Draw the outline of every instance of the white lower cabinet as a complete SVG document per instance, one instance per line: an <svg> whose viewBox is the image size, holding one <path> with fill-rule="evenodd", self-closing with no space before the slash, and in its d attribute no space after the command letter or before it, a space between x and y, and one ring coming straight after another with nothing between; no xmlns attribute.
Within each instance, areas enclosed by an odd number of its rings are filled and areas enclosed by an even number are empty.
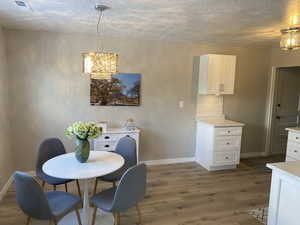
<svg viewBox="0 0 300 225"><path fill-rule="evenodd" d="M197 122L196 152L196 161L202 166L208 170L216 170L229 169L236 168L236 166L240 161L241 135L242 137L242 124L238 123L236 125L238 126L219 127L215 126L215 125L203 122Z"/></svg>
<svg viewBox="0 0 300 225"><path fill-rule="evenodd" d="M300 134L297 128L287 128L288 132L289 130L288 137L287 147L286 156L286 161L296 161L300 160Z"/></svg>
<svg viewBox="0 0 300 225"><path fill-rule="evenodd" d="M267 164L268 168L272 169L272 180L271 184L269 204L268 211L268 218L267 225L299 225L299 214L298 210L300 207L300 162L297 161L293 162L288 162Z"/></svg>

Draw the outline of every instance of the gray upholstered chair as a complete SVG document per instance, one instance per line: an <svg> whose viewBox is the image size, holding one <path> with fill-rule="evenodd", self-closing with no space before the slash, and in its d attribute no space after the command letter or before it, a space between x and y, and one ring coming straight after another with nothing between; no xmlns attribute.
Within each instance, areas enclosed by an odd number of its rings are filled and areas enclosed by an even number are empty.
<svg viewBox="0 0 300 225"><path fill-rule="evenodd" d="M110 212L114 214L115 221L115 225L120 225L120 213L125 211L132 207L136 206L139 218L139 224L141 224L141 215L140 210L138 206L138 202L142 200L144 197L146 189L147 169L145 164L139 164L127 170L122 177L118 186L110 188L95 195L90 199L93 205L95 206L93 214L92 225L94 225L95 221L97 208L99 208L106 212Z"/></svg>
<svg viewBox="0 0 300 225"><path fill-rule="evenodd" d="M25 173L17 171L14 175L14 179L16 187L16 193L17 201L21 209L28 217L26 225L30 224L32 218L40 220L46 220L53 221L55 225L56 225L59 219L75 209L79 225L81 225L81 221L79 213L78 208L81 204L81 200L79 196L59 191L53 191L44 193L42 189L36 180L31 176Z"/></svg>
<svg viewBox="0 0 300 225"><path fill-rule="evenodd" d="M100 180L108 182L112 182L114 187L115 187L116 182L118 182L121 178L124 173L131 167L137 164L136 147L136 140L129 136L124 136L126 137L121 138L117 144L116 148L114 152L122 156L125 160L125 162L123 166L118 170L117 171L107 175L100 177L96 178L94 186L94 194L96 193L98 180Z"/></svg>
<svg viewBox="0 0 300 225"><path fill-rule="evenodd" d="M36 174L39 179L42 180L42 185L43 189L46 183L53 185L54 190L56 190L56 185L60 185L64 184L66 192L68 192L68 188L67 183L71 182L74 180L67 179L63 179L52 177L44 173L42 169L43 164L48 160L55 157L66 153L66 151L62 142L57 138L50 138L46 139L39 145L37 158L36 163ZM81 196L81 193L79 183L76 179L76 183L79 195Z"/></svg>

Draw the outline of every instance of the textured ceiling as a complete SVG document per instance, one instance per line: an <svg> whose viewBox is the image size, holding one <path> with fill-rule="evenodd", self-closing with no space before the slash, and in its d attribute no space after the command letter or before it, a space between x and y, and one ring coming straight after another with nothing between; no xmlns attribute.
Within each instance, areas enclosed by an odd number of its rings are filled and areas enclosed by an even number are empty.
<svg viewBox="0 0 300 225"><path fill-rule="evenodd" d="M104 35L108 36L152 40L160 40L181 41L197 43L205 42L225 44L260 45L273 43L278 40L280 34L279 30L288 25L289 16L296 15L299 11L299 0L103 0L100 2L110 6L112 10L105 12L104 17L103 24L105 31ZM96 31L97 13L93 8L97 0L28 0L33 10L25 9L16 6L13 0L0 0L0 24L8 28L39 30L59 31L66 32L80 32L91 33Z"/></svg>

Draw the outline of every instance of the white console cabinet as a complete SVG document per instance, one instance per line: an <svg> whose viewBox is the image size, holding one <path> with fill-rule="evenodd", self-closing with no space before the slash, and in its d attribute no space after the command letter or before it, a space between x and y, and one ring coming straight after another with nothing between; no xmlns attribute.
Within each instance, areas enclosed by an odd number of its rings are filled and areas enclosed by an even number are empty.
<svg viewBox="0 0 300 225"><path fill-rule="evenodd" d="M122 128L108 128L106 132L105 132L98 138L93 141L94 150L101 151L114 151L119 140L123 137L128 135L129 136L135 139L137 147L137 159L139 162L139 139L140 131L141 130L137 129L130 131L126 130Z"/></svg>
<svg viewBox="0 0 300 225"><path fill-rule="evenodd" d="M196 152L196 161L202 166L208 170L216 170L229 169L236 168L236 166L240 161L240 151L241 145L242 127L244 124L232 121L226 120L221 120L217 121L198 121L197 124Z"/></svg>

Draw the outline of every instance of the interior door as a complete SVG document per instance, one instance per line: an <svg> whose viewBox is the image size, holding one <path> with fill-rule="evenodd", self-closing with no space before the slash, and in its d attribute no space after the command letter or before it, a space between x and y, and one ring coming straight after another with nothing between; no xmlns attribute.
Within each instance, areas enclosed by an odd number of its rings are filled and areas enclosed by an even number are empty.
<svg viewBox="0 0 300 225"><path fill-rule="evenodd" d="M299 103L300 89L300 68L296 67L291 68L280 68L277 74L276 90L275 99L273 119L272 128L273 126L271 149L271 153L285 153L286 149L287 139L287 131L284 129L288 127L293 127L297 126L297 119Z"/></svg>

